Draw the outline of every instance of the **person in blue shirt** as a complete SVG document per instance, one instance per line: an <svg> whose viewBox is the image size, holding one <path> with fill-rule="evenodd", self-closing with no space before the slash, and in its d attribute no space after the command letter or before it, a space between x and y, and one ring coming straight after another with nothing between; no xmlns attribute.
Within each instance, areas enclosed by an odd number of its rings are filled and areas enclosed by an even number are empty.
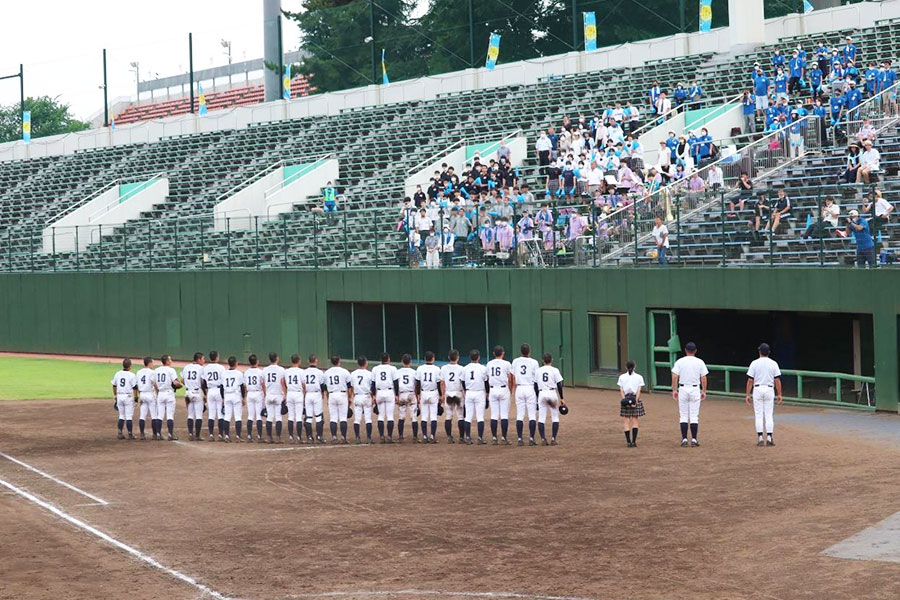
<svg viewBox="0 0 900 600"><path fill-rule="evenodd" d="M780 67L774 79L775 91L776 98L779 100L788 97L788 77Z"/></svg>
<svg viewBox="0 0 900 600"><path fill-rule="evenodd" d="M858 84L860 79L860 74L859 70L853 62L849 61L845 69L845 77L850 77L854 82Z"/></svg>
<svg viewBox="0 0 900 600"><path fill-rule="evenodd" d="M698 146L698 137L694 131L690 131L687 139L687 143L689 148L689 153L694 165L697 165L699 161L698 154L699 149Z"/></svg>
<svg viewBox="0 0 900 600"><path fill-rule="evenodd" d="M757 111L760 116L764 116L765 111L769 105L768 91L771 81L764 73L761 67L757 65L754 72L750 75L753 85Z"/></svg>
<svg viewBox="0 0 900 600"><path fill-rule="evenodd" d="M842 54L843 62L845 65L851 62L855 62L857 53L857 47L852 43L852 39L849 35L846 38L846 44L842 50Z"/></svg>
<svg viewBox="0 0 900 600"><path fill-rule="evenodd" d="M877 63L873 61L870 61L869 66L864 75L865 81L865 88L866 96L870 98L876 94L876 88L878 73Z"/></svg>
<svg viewBox="0 0 900 600"><path fill-rule="evenodd" d="M328 180L327 185L323 190L324 204L324 210L326 213L333 212L337 212L336 190L333 186L332 182Z"/></svg>
<svg viewBox="0 0 900 600"><path fill-rule="evenodd" d="M881 99L883 110L891 114L896 113L896 107L897 89L890 89L897 83L897 77L891 66L891 60L883 61L876 80L876 92L881 93L886 92Z"/></svg>
<svg viewBox="0 0 900 600"><path fill-rule="evenodd" d="M818 124L820 137L821 141L826 139L826 122L827 110L825 106L823 106L821 97L817 97L812 112L812 114L818 117Z"/></svg>
<svg viewBox="0 0 900 600"><path fill-rule="evenodd" d="M674 93L674 97L677 107L681 107L687 100L688 96L688 91L684 87L682 83L678 83Z"/></svg>
<svg viewBox="0 0 900 600"><path fill-rule="evenodd" d="M698 81L695 80L689 90L689 102L696 103L704 96L702 88ZM702 108L702 104L696 104L693 108Z"/></svg>
<svg viewBox="0 0 900 600"><path fill-rule="evenodd" d="M832 123L837 123L844 112L845 100L841 91L837 90L830 100L830 112L832 120Z"/></svg>
<svg viewBox="0 0 900 600"><path fill-rule="evenodd" d="M792 112L796 112L802 118L808 116L809 113L805 107L801 98L797 98L796 105L793 107Z"/></svg>
<svg viewBox="0 0 900 600"><path fill-rule="evenodd" d="M818 65L824 76L827 76L829 65L829 49L823 39L818 45L816 49L816 57Z"/></svg>
<svg viewBox="0 0 900 600"><path fill-rule="evenodd" d="M804 58L799 55L799 51L795 50L792 57L789 62L789 77L788 92L793 95L795 91L800 89L800 81L804 78L806 69L806 62Z"/></svg>
<svg viewBox="0 0 900 600"><path fill-rule="evenodd" d="M856 264L858 267L869 266L874 268L876 264L874 246L874 241L871 234L868 222L864 219L860 217L858 211L854 209L849 212L849 221L846 227L847 234L852 234L856 243Z"/></svg>
<svg viewBox="0 0 900 600"><path fill-rule="evenodd" d="M780 114L780 110L777 104L772 104L766 109L765 114L765 120L766 128L768 128L772 123L777 121Z"/></svg>
<svg viewBox="0 0 900 600"><path fill-rule="evenodd" d="M700 162L709 158L712 153L713 140L706 128L701 128L701 134L695 140L695 144L697 149L695 163L699 168Z"/></svg>
<svg viewBox="0 0 900 600"><path fill-rule="evenodd" d="M675 131L671 130L668 133L668 137L665 142L666 146L670 152L671 160L674 161L677 159L677 152L678 140Z"/></svg>
<svg viewBox="0 0 900 600"><path fill-rule="evenodd" d="M823 73L818 63L813 63L813 66L809 70L810 92L812 98L814 99L821 96L822 92L822 87Z"/></svg>
<svg viewBox="0 0 900 600"><path fill-rule="evenodd" d="M649 89L648 96L650 104L650 108L651 114L657 114L657 102L662 91L658 81L654 81L653 86Z"/></svg>
<svg viewBox="0 0 900 600"><path fill-rule="evenodd" d="M845 103L845 108L848 114L848 119L853 120L856 116L850 112L862 103L862 95L861 91L857 89L856 84L851 80L849 83L849 89L844 97Z"/></svg>
<svg viewBox="0 0 900 600"><path fill-rule="evenodd" d="M756 133L755 102L749 90L744 91L741 101L744 124L743 134L747 134Z"/></svg>
<svg viewBox="0 0 900 600"><path fill-rule="evenodd" d="M784 66L786 61L785 56L781 52L780 48L776 48L773 53L771 60L772 65L775 70Z"/></svg>

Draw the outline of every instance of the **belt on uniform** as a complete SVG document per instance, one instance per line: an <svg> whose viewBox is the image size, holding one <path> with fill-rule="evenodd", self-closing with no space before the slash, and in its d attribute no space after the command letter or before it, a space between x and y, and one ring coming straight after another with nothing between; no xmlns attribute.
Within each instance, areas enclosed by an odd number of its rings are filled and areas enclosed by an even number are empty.
<svg viewBox="0 0 900 600"><path fill-rule="evenodd" d="M679 384L679 387L699 387L699 384Z"/></svg>
<svg viewBox="0 0 900 600"><path fill-rule="evenodd" d="M499 385L491 386L490 385L491 389L500 388L505 388L508 386L504 384L505 385Z"/></svg>
<svg viewBox="0 0 900 600"><path fill-rule="evenodd" d="M770 384L754 384L753 388L754 387L767 387L771 388L774 386Z"/></svg>

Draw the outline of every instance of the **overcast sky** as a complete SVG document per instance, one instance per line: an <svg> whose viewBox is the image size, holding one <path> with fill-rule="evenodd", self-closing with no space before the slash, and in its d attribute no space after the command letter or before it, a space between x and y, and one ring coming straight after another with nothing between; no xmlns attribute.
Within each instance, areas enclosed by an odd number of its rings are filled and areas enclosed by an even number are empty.
<svg viewBox="0 0 900 600"><path fill-rule="evenodd" d="M4 24L0 42L0 76L17 73L19 63L24 63L26 96L50 95L59 97L71 105L76 116L84 119L102 110L102 48L107 48L109 99L135 95L135 75L128 63L139 62L142 80L187 72L187 32L194 33L194 70L228 63L220 40L231 40L233 62L261 57L263 40L262 0L222 0L218 2L191 0L0 0L0 23ZM0 81L0 104L17 103L19 98L18 79ZM285 20L284 45L286 50L296 50L299 43L299 31ZM294 11L299 10L300 0L282 0L282 8Z"/></svg>

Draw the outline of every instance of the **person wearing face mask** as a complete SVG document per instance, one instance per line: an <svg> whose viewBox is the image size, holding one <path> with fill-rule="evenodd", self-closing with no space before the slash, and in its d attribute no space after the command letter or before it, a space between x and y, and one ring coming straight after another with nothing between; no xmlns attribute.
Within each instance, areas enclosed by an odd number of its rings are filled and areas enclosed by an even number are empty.
<svg viewBox="0 0 900 600"><path fill-rule="evenodd" d="M479 236L482 246L482 250L486 253L490 253L494 252L496 243L496 231L494 226L489 218L482 221L482 225L480 229Z"/></svg>

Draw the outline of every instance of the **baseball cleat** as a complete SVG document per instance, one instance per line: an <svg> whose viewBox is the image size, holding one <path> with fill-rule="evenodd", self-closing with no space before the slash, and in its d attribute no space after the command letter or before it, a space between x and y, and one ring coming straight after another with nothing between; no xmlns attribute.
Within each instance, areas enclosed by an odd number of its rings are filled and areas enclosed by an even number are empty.
<svg viewBox="0 0 900 600"><path fill-rule="evenodd" d="M129 440L134 440L135 438L136 437L132 434L134 433L128 433L127 436Z"/></svg>
<svg viewBox="0 0 900 600"><path fill-rule="evenodd" d="M117 433L117 439L121 440L125 439L125 436L121 431Z"/></svg>
<svg viewBox="0 0 900 600"><path fill-rule="evenodd" d="M413 439L414 443L418 444L419 442L420 444L420 440L418 436L414 436ZM427 442L428 441L424 442L427 443Z"/></svg>
<svg viewBox="0 0 900 600"><path fill-rule="evenodd" d="M479 445L486 445L487 443L483 438L479 437L477 443Z"/></svg>
<svg viewBox="0 0 900 600"><path fill-rule="evenodd" d="M273 437L271 436L267 436L267 438L266 443L270 444L274 444L275 443Z"/></svg>
<svg viewBox="0 0 900 600"><path fill-rule="evenodd" d="M466 444L469 445L473 445L474 443L471 437L467 437L465 441Z"/></svg>
<svg viewBox="0 0 900 600"><path fill-rule="evenodd" d="M500 445L510 445L510 443L504 436L502 439L501 437Z"/></svg>
<svg viewBox="0 0 900 600"><path fill-rule="evenodd" d="M219 433L217 437L218 441L223 442L225 441L223 434Z"/></svg>
<svg viewBox="0 0 900 600"><path fill-rule="evenodd" d="M538 445L536 441L532 436L530 439L529 437L529 444L527 444L531 447L532 446L536 446Z"/></svg>
<svg viewBox="0 0 900 600"><path fill-rule="evenodd" d="M765 442L761 439L759 439L757 443L757 447L763 447L765 446Z"/></svg>
<svg viewBox="0 0 900 600"><path fill-rule="evenodd" d="M345 444L343 445L349 444L348 438L344 437L342 438L341 439L341 444Z"/></svg>
<svg viewBox="0 0 900 600"><path fill-rule="evenodd" d="M550 446L558 446L558 443L555 437L553 438L551 438Z"/></svg>
<svg viewBox="0 0 900 600"><path fill-rule="evenodd" d="M324 437L318 437L317 440L318 443L325 446L326 442L324 438Z"/></svg>
<svg viewBox="0 0 900 600"><path fill-rule="evenodd" d="M524 446L524 442L522 438L518 438L517 441L517 446Z"/></svg>
<svg viewBox="0 0 900 600"><path fill-rule="evenodd" d="M239 443L243 443L244 441L240 436L236 436L235 439L236 442Z"/></svg>
<svg viewBox="0 0 900 600"><path fill-rule="evenodd" d="M174 441L175 438L174 438L173 434L168 434L167 437L168 441Z"/></svg>
<svg viewBox="0 0 900 600"><path fill-rule="evenodd" d="M766 446L775 446L775 445L774 441L770 440L767 440L766 442Z"/></svg>
<svg viewBox="0 0 900 600"><path fill-rule="evenodd" d="M293 435L289 435L288 439L288 443L291 444L293 444L295 440L294 439Z"/></svg>
<svg viewBox="0 0 900 600"><path fill-rule="evenodd" d="M388 437L387 439L387 443L390 444L396 443L392 437Z"/></svg>
<svg viewBox="0 0 900 600"><path fill-rule="evenodd" d="M637 443L636 442L632 442L632 447L636 448L637 447Z"/></svg>
<svg viewBox="0 0 900 600"><path fill-rule="evenodd" d="M493 437L492 440L491 445L498 445L498 439L497 437Z"/></svg>
<svg viewBox="0 0 900 600"><path fill-rule="evenodd" d="M386 438L384 436L380 436L380 443L383 444L387 443L386 440Z"/></svg>
<svg viewBox="0 0 900 600"><path fill-rule="evenodd" d="M633 443L631 442L627 442L627 446L628 448L632 448L633 447Z"/></svg>
<svg viewBox="0 0 900 600"><path fill-rule="evenodd" d="M691 446L694 447L698 447L700 446L699 442L695 439L692 439L691 442Z"/></svg>
<svg viewBox="0 0 900 600"><path fill-rule="evenodd" d="M141 433L140 434L140 440L146 440L145 434L143 432Z"/></svg>
<svg viewBox="0 0 900 600"><path fill-rule="evenodd" d="M360 437L356 437L355 442L357 445L362 444L362 441Z"/></svg>
<svg viewBox="0 0 900 600"><path fill-rule="evenodd" d="M437 444L439 443L437 439L434 437L431 438L431 443L433 444Z"/></svg>
<svg viewBox="0 0 900 600"><path fill-rule="evenodd" d="M209 434L208 439L209 442L213 442L215 441L215 437L213 434Z"/></svg>
<svg viewBox="0 0 900 600"><path fill-rule="evenodd" d="M277 436L276 442L277 444L281 444L283 443L282 438L281 436Z"/></svg>
<svg viewBox="0 0 900 600"><path fill-rule="evenodd" d="M689 444L688 440L687 439L683 439L681 443L682 448L683 447L687 447Z"/></svg>
<svg viewBox="0 0 900 600"><path fill-rule="evenodd" d="M250 435L248 435L246 441L249 443L253 443L254 441L253 437Z"/></svg>
<svg viewBox="0 0 900 600"><path fill-rule="evenodd" d="M194 441L196 441L200 442L204 441L201 435L196 435L194 439Z"/></svg>
<svg viewBox="0 0 900 600"><path fill-rule="evenodd" d="M397 443L401 443L402 444L404 440L404 436L400 435L398 438Z"/></svg>
<svg viewBox="0 0 900 600"><path fill-rule="evenodd" d="M454 440L453 436L449 436L448 439L448 443L450 444L454 444L455 442L455 438Z"/></svg>
<svg viewBox="0 0 900 600"><path fill-rule="evenodd" d="M542 438L541 441L541 445L543 446L547 446L551 445L547 442L546 438Z"/></svg>
<svg viewBox="0 0 900 600"><path fill-rule="evenodd" d="M232 441L230 437L231 436L224 436L224 442L229 443L233 442Z"/></svg>

